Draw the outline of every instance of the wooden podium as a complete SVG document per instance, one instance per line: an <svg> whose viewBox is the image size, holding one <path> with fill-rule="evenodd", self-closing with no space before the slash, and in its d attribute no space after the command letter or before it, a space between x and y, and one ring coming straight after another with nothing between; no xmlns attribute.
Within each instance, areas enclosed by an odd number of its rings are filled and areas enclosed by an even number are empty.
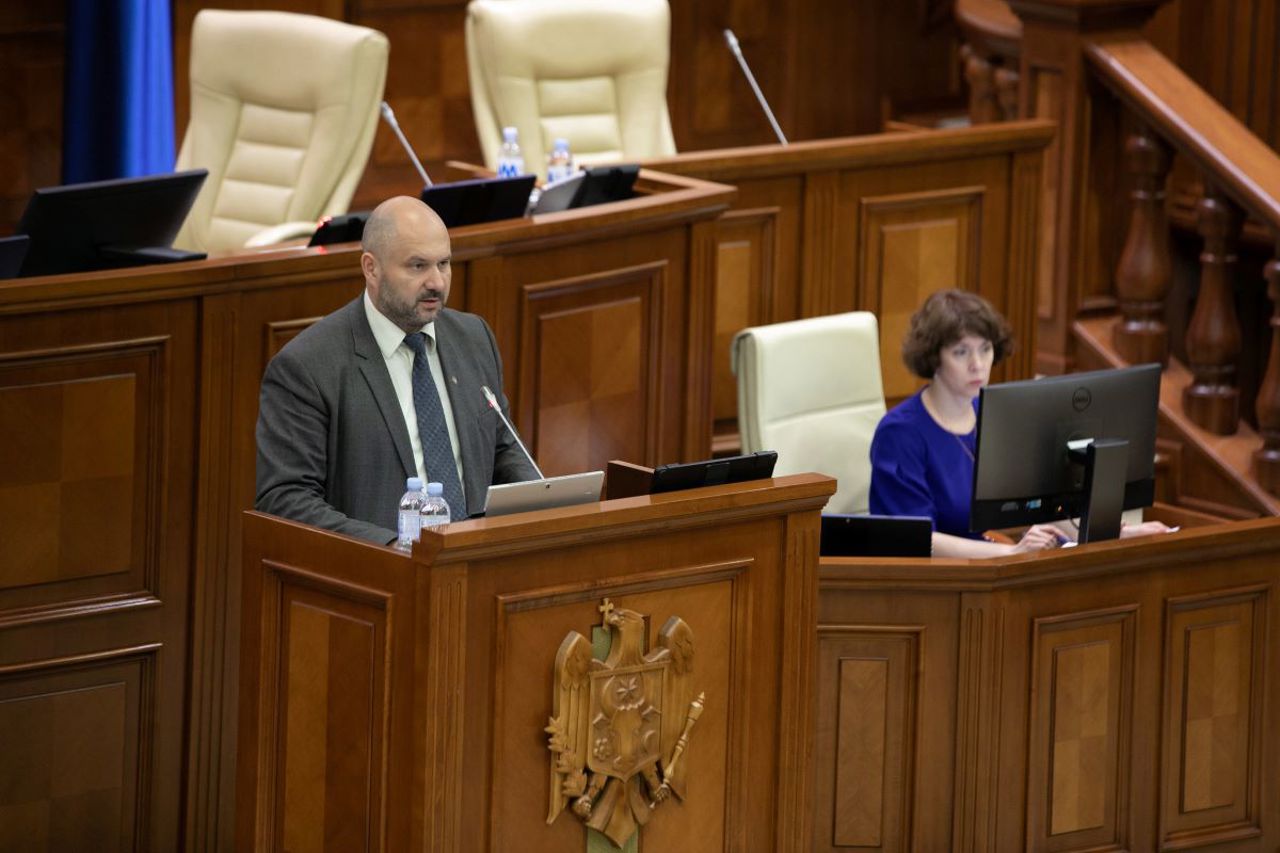
<svg viewBox="0 0 1280 853"><path fill-rule="evenodd" d="M812 850L1096 851L1215 850L1275 852L1280 841L1280 678L1277 673L1277 626L1280 622L1280 519L1264 519L994 560L822 559L820 571L816 733L816 792Z"/></svg>
<svg viewBox="0 0 1280 853"><path fill-rule="evenodd" d="M641 615L649 653L659 647L673 617L682 618L692 638L681 646L688 684L706 697L696 726L685 727L684 799L660 802L639 832L646 850L809 850L818 513L834 489L834 480L811 474L454 524L423 537L412 556L254 512L244 515L240 729L237 787L237 849L248 850L586 851L588 840L584 823L567 808L548 824L553 757L545 730L554 713L558 650L573 631L598 644L604 616L614 609ZM681 728L689 706L652 708ZM664 767L672 754L670 738L662 743ZM592 755L606 755L598 740L591 740Z"/></svg>

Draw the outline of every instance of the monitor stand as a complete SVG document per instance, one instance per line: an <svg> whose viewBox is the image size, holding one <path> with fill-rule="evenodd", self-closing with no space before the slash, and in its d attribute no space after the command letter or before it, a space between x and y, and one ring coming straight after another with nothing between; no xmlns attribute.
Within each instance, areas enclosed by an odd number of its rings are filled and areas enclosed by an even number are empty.
<svg viewBox="0 0 1280 853"><path fill-rule="evenodd" d="M1069 446L1071 460L1084 464L1083 501L1080 517L1079 542L1084 543L1119 538L1124 501L1127 466L1128 442L1122 439L1095 439L1083 447Z"/></svg>
<svg viewBox="0 0 1280 853"><path fill-rule="evenodd" d="M203 260L207 258L207 253L182 250L164 246L138 246L106 245L99 248L99 255L117 267L141 266Z"/></svg>

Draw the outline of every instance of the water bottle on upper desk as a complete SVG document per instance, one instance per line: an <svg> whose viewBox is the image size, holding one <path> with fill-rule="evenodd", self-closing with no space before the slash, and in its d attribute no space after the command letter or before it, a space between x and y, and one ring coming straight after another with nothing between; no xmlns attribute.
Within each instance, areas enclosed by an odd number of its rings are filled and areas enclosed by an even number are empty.
<svg viewBox="0 0 1280 853"><path fill-rule="evenodd" d="M567 139L559 138L555 140L553 149L548 158L546 181L548 185L567 179L574 174L575 168L568 141Z"/></svg>
<svg viewBox="0 0 1280 853"><path fill-rule="evenodd" d="M396 547L406 552L412 550L412 546L420 537L422 507L427 499L427 495L423 488L422 480L417 477L409 477L406 482L406 490L399 503L397 540Z"/></svg>
<svg viewBox="0 0 1280 853"><path fill-rule="evenodd" d="M498 161L497 176L501 178L514 177L525 173L525 166L518 139L518 131L516 127L511 126L503 128L503 140Z"/></svg>
<svg viewBox="0 0 1280 853"><path fill-rule="evenodd" d="M451 521L451 513L449 505L443 497L443 488L441 483L433 482L427 484L426 491L426 498L422 505L420 512L420 527L424 531L447 524Z"/></svg>

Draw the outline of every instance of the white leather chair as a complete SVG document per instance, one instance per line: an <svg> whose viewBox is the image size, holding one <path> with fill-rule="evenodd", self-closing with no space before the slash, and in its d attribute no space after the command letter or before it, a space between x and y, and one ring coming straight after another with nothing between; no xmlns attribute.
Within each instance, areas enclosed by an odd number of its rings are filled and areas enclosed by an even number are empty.
<svg viewBox="0 0 1280 853"><path fill-rule="evenodd" d="M312 232L319 217L345 213L365 167L372 146L387 69L388 40L375 30L320 17L271 11L237 12L205 9L195 17L191 42L191 115L177 161L177 169L205 167L210 173L174 245L196 251L217 251L270 243Z"/></svg>
<svg viewBox="0 0 1280 853"><path fill-rule="evenodd" d="M866 513L871 473L869 450L874 431L886 410L881 376L877 320L871 312L854 312L744 329L733 338L732 361L737 378L739 423L743 453L774 449L778 454L776 475L815 471L836 477L839 487L824 511L836 513Z"/></svg>
<svg viewBox="0 0 1280 853"><path fill-rule="evenodd" d="M546 157L557 137L569 139L573 156L580 166L674 155L675 147L666 100L670 15L666 0L471 0L466 18L466 41L471 95L478 136L488 168L497 168L503 126L517 127L527 170L545 174Z"/></svg>

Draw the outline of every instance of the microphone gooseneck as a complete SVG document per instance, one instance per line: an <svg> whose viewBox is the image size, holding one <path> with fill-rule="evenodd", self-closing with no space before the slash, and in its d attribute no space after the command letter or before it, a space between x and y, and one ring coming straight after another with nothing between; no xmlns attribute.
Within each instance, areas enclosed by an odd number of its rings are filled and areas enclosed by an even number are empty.
<svg viewBox="0 0 1280 853"><path fill-rule="evenodd" d="M503 413L495 396L488 386L482 386L482 390L489 405L497 414L512 436L520 449L533 467L539 479L547 479L521 440L517 432Z"/></svg>
<svg viewBox="0 0 1280 853"><path fill-rule="evenodd" d="M429 188L434 185L403 133L389 104L384 100L380 105L381 116L394 132L403 148L407 153L413 164L424 182L425 186Z"/></svg>
<svg viewBox="0 0 1280 853"><path fill-rule="evenodd" d="M771 109L749 67L742 52L737 38L731 29L724 29L724 35L726 44L735 57L780 143L785 146L789 144L781 129Z"/></svg>

